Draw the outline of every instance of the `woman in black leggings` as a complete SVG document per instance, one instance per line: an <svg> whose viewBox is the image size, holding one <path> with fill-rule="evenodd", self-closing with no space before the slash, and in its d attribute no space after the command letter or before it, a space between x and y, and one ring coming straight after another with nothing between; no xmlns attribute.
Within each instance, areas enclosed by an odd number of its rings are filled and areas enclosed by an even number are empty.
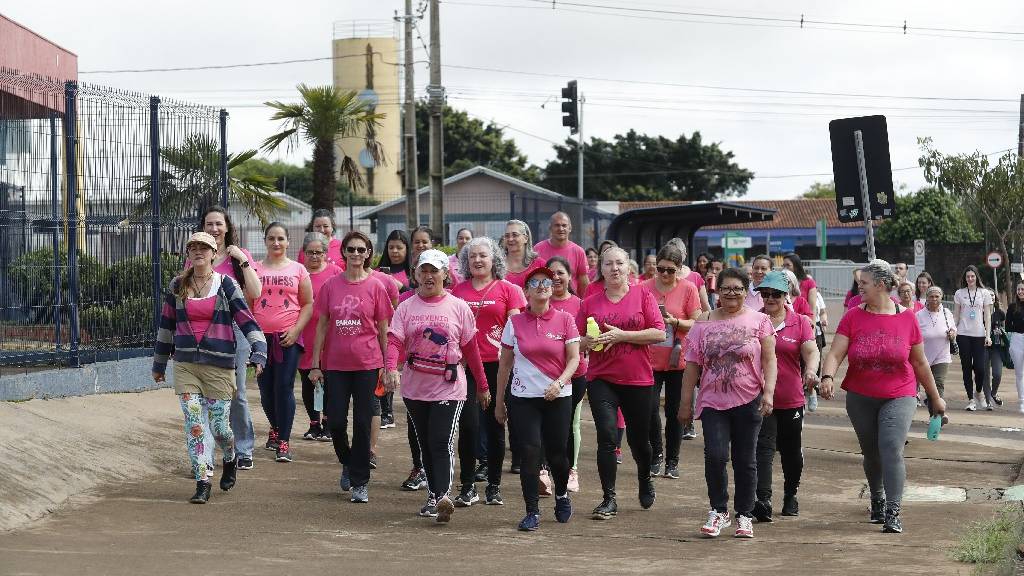
<svg viewBox="0 0 1024 576"><path fill-rule="evenodd" d="M994 404L988 377L988 348L991 344L990 334L991 330L992 296L983 284L977 267L969 265L962 276L962 287L954 293L954 317L956 321L957 334L956 338L960 351L963 380L968 399L966 410L975 411L978 407L991 410ZM978 403L975 398L975 385L985 393Z"/></svg>

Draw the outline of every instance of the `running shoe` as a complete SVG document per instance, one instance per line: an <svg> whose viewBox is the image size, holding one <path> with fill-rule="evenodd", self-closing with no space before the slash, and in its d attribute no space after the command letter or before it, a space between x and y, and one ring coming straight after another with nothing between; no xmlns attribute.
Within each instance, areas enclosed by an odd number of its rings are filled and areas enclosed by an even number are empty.
<svg viewBox="0 0 1024 576"><path fill-rule="evenodd" d="M799 504L795 495L785 495L783 505L781 512L782 516L794 517L799 515Z"/></svg>
<svg viewBox="0 0 1024 576"><path fill-rule="evenodd" d="M351 494L351 502L356 503L368 503L368 485L363 485L359 486L352 487Z"/></svg>
<svg viewBox="0 0 1024 576"><path fill-rule="evenodd" d="M653 459L650 469L652 476L658 476L661 472L661 468L664 461L664 454L657 454Z"/></svg>
<svg viewBox="0 0 1024 576"><path fill-rule="evenodd" d="M488 505L505 505L500 491L500 485L488 484L485 490L485 503Z"/></svg>
<svg viewBox="0 0 1024 576"><path fill-rule="evenodd" d="M427 481L424 470L421 468L413 468L408 477L401 485L401 489L405 491L415 491L427 487Z"/></svg>
<svg viewBox="0 0 1024 576"><path fill-rule="evenodd" d="M528 513L521 521L518 525L518 530L523 531L535 531L539 528L540 520L540 514Z"/></svg>
<svg viewBox="0 0 1024 576"><path fill-rule="evenodd" d="M995 395L993 395L992 400L997 406L1002 406L1003 402L1001 398Z"/></svg>
<svg viewBox="0 0 1024 576"><path fill-rule="evenodd" d="M706 523L701 527L700 531L704 536L711 537L716 537L720 535L722 529L731 526L731 520L727 513L719 513L714 508L708 511L708 517Z"/></svg>
<svg viewBox="0 0 1024 576"><path fill-rule="evenodd" d="M437 506L437 498L432 494L428 493L426 503L417 514L422 517L438 517Z"/></svg>
<svg viewBox="0 0 1024 576"><path fill-rule="evenodd" d="M977 404L975 400L976 399L970 399L966 407L965 408L966 411L976 411L977 409Z"/></svg>
<svg viewBox="0 0 1024 576"><path fill-rule="evenodd" d="M446 495L437 501L436 510L437 515L436 518L436 522L441 523L446 523L450 521L452 513L454 512L454 506L451 500Z"/></svg>
<svg viewBox="0 0 1024 576"><path fill-rule="evenodd" d="M342 491L349 491L351 488L351 481L349 467L346 465L342 465L341 476L340 474L339 484Z"/></svg>
<svg viewBox="0 0 1024 576"><path fill-rule="evenodd" d="M372 469L376 469L378 466L377 454L371 451L370 453L369 460L369 468Z"/></svg>
<svg viewBox="0 0 1024 576"><path fill-rule="evenodd" d="M737 516L737 523L734 536L737 538L753 538L753 526L752 519L747 516Z"/></svg>
<svg viewBox="0 0 1024 576"><path fill-rule="evenodd" d="M570 497L567 495L555 497L554 515L558 523L567 523L570 519L572 517L573 511L572 503Z"/></svg>
<svg viewBox="0 0 1024 576"><path fill-rule="evenodd" d="M656 497L655 487L653 475L640 483L639 492L639 502L644 510L650 509L653 505Z"/></svg>
<svg viewBox="0 0 1024 576"><path fill-rule="evenodd" d="M380 429L386 429L395 428L396 424L392 416L382 416L381 419Z"/></svg>
<svg viewBox="0 0 1024 576"><path fill-rule="evenodd" d="M278 462L292 462L292 454L290 453L290 449L289 442L285 441L281 441L278 447L276 456L275 460Z"/></svg>
<svg viewBox="0 0 1024 576"><path fill-rule="evenodd" d="M322 442L332 442L332 435L326 421L324 421L321 426L321 432L317 439Z"/></svg>
<svg viewBox="0 0 1024 576"><path fill-rule="evenodd" d="M477 482L486 482L488 477L488 466L486 460L480 460L476 468L474 479Z"/></svg>
<svg viewBox="0 0 1024 576"><path fill-rule="evenodd" d="M682 439L687 440L691 440L697 438L698 435L695 428L694 424L685 427L683 432Z"/></svg>
<svg viewBox="0 0 1024 576"><path fill-rule="evenodd" d="M617 464L621 464L623 460L622 457L622 453L621 448L616 448L615 451L615 456L616 462Z"/></svg>
<svg viewBox="0 0 1024 576"><path fill-rule="evenodd" d="M579 483L579 477L577 469L573 468L570 470L567 487L569 492L579 492L580 488Z"/></svg>
<svg viewBox="0 0 1024 576"><path fill-rule="evenodd" d="M902 523L900 517L900 504L890 502L886 504L885 509L884 521L882 529L882 533L903 533Z"/></svg>
<svg viewBox="0 0 1024 576"><path fill-rule="evenodd" d="M248 456L239 456L237 466L237 470L249 470L253 469L254 465L252 458Z"/></svg>
<svg viewBox="0 0 1024 576"><path fill-rule="evenodd" d="M979 400L979 408L983 410L991 410L991 409L988 402L987 402L986 398L982 397Z"/></svg>
<svg viewBox="0 0 1024 576"><path fill-rule="evenodd" d="M265 445L265 450L276 451L280 443L279 435L277 430L271 429L268 435L268 439Z"/></svg>
<svg viewBox="0 0 1024 576"><path fill-rule="evenodd" d="M751 514L758 522L765 523L769 523L773 522L773 514L772 505L770 500L757 500L754 504Z"/></svg>
<svg viewBox="0 0 1024 576"><path fill-rule="evenodd" d="M885 515L886 501L883 499L871 499L870 518L870 523L877 524L883 524L885 520Z"/></svg>
<svg viewBox="0 0 1024 576"><path fill-rule="evenodd" d="M309 428L303 435L303 439L308 440L317 440L322 433L322 427L318 421L311 421Z"/></svg>
<svg viewBox="0 0 1024 576"><path fill-rule="evenodd" d="M463 485L459 494L454 500L454 505L458 507L469 507L480 500L474 483L468 483Z"/></svg>
<svg viewBox="0 0 1024 576"><path fill-rule="evenodd" d="M617 515L617 506L615 498L612 496L605 496L602 502L592 512L594 519L601 520L607 520Z"/></svg>
<svg viewBox="0 0 1024 576"><path fill-rule="evenodd" d="M664 477L671 479L679 479L678 463L674 461L668 461L665 466Z"/></svg>
<svg viewBox="0 0 1024 576"><path fill-rule="evenodd" d="M552 479L548 470L542 469L539 474L538 491L538 496L543 497L548 497L553 495L553 484Z"/></svg>

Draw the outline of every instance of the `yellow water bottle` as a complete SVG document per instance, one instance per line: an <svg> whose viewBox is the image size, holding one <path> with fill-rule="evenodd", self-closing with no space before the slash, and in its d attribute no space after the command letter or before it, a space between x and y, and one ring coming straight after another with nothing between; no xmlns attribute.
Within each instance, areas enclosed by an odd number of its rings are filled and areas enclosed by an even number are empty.
<svg viewBox="0 0 1024 576"><path fill-rule="evenodd" d="M593 317L588 317L586 330L587 336L595 339L600 336L601 332L599 325ZM593 348L593 351L602 351L604 347L604 344L599 344Z"/></svg>

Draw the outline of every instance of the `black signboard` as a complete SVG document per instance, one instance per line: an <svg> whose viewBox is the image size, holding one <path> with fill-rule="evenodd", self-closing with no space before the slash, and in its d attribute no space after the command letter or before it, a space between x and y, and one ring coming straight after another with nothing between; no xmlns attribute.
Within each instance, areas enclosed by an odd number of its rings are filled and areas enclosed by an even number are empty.
<svg viewBox="0 0 1024 576"><path fill-rule="evenodd" d="M895 204L886 120L885 116L880 115L832 120L829 124L838 216L841 222L864 221L864 214L854 132L860 129L862 136L871 213L872 219L892 218L895 213Z"/></svg>

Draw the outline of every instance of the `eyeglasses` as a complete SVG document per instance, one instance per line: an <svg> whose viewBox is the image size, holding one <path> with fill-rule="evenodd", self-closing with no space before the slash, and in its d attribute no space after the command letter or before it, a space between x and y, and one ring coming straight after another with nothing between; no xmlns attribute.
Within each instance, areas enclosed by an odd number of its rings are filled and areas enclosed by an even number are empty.
<svg viewBox="0 0 1024 576"><path fill-rule="evenodd" d="M529 280L526 284L528 289L536 289L540 288L544 289L551 288L553 284L552 280L547 278L541 279L534 278Z"/></svg>
<svg viewBox="0 0 1024 576"><path fill-rule="evenodd" d="M325 252L323 251L307 250L306 249L305 254L310 257L320 257L324 256Z"/></svg>
<svg viewBox="0 0 1024 576"><path fill-rule="evenodd" d="M673 274L673 275L677 273L678 269L673 267L662 267L658 266L656 269L658 273L663 274Z"/></svg>
<svg viewBox="0 0 1024 576"><path fill-rule="evenodd" d="M780 291L761 291L762 297L765 298L775 299L779 299L783 298L786 294Z"/></svg>
<svg viewBox="0 0 1024 576"><path fill-rule="evenodd" d="M346 253L350 254L354 254L356 253L360 254L364 254L369 250L365 247L361 246L345 246Z"/></svg>
<svg viewBox="0 0 1024 576"><path fill-rule="evenodd" d="M724 294L741 294L745 291L743 287L725 287L721 286L718 288L718 292Z"/></svg>

